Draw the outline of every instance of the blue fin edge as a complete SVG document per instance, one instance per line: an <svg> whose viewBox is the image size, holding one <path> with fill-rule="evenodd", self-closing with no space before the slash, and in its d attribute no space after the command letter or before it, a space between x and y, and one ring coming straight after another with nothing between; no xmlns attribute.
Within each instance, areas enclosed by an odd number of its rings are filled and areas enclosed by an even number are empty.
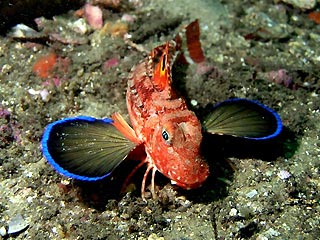
<svg viewBox="0 0 320 240"><path fill-rule="evenodd" d="M59 120L51 123L47 125L44 131L41 142L41 149L43 154L47 160L53 167L57 172L67 177L68 177L79 180L86 181L95 181L100 180L110 175L112 173L108 173L102 176L98 177L88 177L75 174L72 173L66 170L56 163L56 162L52 157L48 150L48 143L50 136L52 130L55 126L74 121L79 120L85 121L93 123L94 122L101 121L107 124L109 124L113 123L113 120L109 118L98 119L88 116L79 116L75 117L70 117Z"/></svg>
<svg viewBox="0 0 320 240"><path fill-rule="evenodd" d="M230 98L232 99L228 99L222 102L217 103L214 107L214 108L219 106L221 104L226 102L245 101L253 103L263 108L272 114L276 120L277 126L276 130L271 134L270 135L258 138L246 137L241 137L243 138L251 140L266 140L274 138L278 136L281 132L283 128L282 120L276 111L263 104L256 100L252 100L243 98Z"/></svg>

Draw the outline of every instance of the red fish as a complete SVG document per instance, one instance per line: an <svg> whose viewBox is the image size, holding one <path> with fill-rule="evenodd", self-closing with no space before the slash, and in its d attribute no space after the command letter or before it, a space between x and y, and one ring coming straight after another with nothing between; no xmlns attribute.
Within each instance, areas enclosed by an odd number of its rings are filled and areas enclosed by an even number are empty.
<svg viewBox="0 0 320 240"><path fill-rule="evenodd" d="M181 51L181 37L178 35L175 40L170 41L163 45L153 49L147 59L136 66L129 76L127 93L126 96L128 111L133 129L125 122L119 114L115 114L111 117L114 121L113 125L129 139L138 144L143 144L145 149L146 157L142 160L141 164L147 164L147 169L145 173L142 185L142 197L144 194L145 180L150 170L152 170L152 185L151 190L154 197L154 180L155 172L158 171L172 180L172 182L183 188L188 189L199 187L205 181L209 174L209 169L207 164L203 159L200 152L200 146L202 139L201 124L194 113L188 109L186 103L182 98L178 98L172 89L171 69L175 59ZM198 20L187 26L187 37L193 37L195 42L199 42L199 29ZM191 51L198 51L194 56L197 56L196 61L203 61L204 59L200 44L196 44L197 49ZM194 31L190 31L191 27Z"/></svg>
<svg viewBox="0 0 320 240"><path fill-rule="evenodd" d="M224 102L211 113L202 126L195 114L187 108L186 102L173 91L171 74L172 66L176 61L184 62L186 58L182 51L183 39L179 34L175 39L153 49L147 58L135 67L129 76L126 97L128 111L132 127L127 123L119 113L112 114L112 119L98 119L84 116L63 119L48 125L43 136L42 143L43 154L56 170L66 176L82 180L92 181L101 179L107 176L125 159L133 155L136 149L143 150L144 155L139 155L141 161L128 177L128 179L142 166L146 164L147 168L142 181L141 192L142 198L145 199L145 185L148 174L152 170L151 187L151 193L155 198L154 183L155 173L158 171L167 177L175 184L186 189L199 188L205 181L210 173L208 165L201 155L200 146L202 139L202 127L208 132L214 134L225 134L256 139L270 138L278 135L281 130L281 120L275 112L258 103L243 99L238 99ZM185 28L188 58L199 64L205 60L199 39L200 34L198 21L194 21Z"/></svg>
<svg viewBox="0 0 320 240"><path fill-rule="evenodd" d="M170 179L177 185L187 189L198 187L205 181L209 174L208 164L202 159L200 152L200 145L202 140L201 125L199 121L193 112L187 109L185 101L181 98L177 98L171 87L171 70L173 58L178 50L176 41L170 41L164 45L154 49L146 61L136 66L129 77L127 95L127 106L133 130L125 123L120 126L119 122L124 122L118 113L112 116L114 126L123 133L131 133L130 137L133 141L144 145L146 156L141 163L147 163L147 168L142 187L142 196L144 193L144 183L149 171L152 170L152 194L154 195L154 176L156 171L159 171Z"/></svg>

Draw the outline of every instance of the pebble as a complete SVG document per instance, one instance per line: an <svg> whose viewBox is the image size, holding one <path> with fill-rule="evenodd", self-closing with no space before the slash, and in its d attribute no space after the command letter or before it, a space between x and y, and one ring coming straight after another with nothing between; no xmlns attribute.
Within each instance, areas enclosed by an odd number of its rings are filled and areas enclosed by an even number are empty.
<svg viewBox="0 0 320 240"><path fill-rule="evenodd" d="M22 214L18 214L12 218L8 224L8 230L7 234L12 234L17 233L26 229L29 225L23 218L21 215Z"/></svg>
<svg viewBox="0 0 320 240"><path fill-rule="evenodd" d="M3 225L1 228L0 226L0 236L3 236L4 237L7 233L6 229Z"/></svg>
<svg viewBox="0 0 320 240"><path fill-rule="evenodd" d="M230 216L237 216L238 211L236 210L238 209L232 208L229 213Z"/></svg>
<svg viewBox="0 0 320 240"><path fill-rule="evenodd" d="M284 170L280 170L278 174L277 174L279 178L283 180L288 179L291 175L288 171Z"/></svg>
<svg viewBox="0 0 320 240"><path fill-rule="evenodd" d="M191 103L192 106L197 106L198 102L196 100L192 99L190 103Z"/></svg>
<svg viewBox="0 0 320 240"><path fill-rule="evenodd" d="M287 3L294 6L294 7L302 9L310 9L314 8L316 4L316 0L283 0L283 2Z"/></svg>
<svg viewBox="0 0 320 240"><path fill-rule="evenodd" d="M89 31L88 26L86 22L83 18L81 18L73 22L68 24L70 26L74 29L74 31L79 33L83 35L87 33Z"/></svg>
<svg viewBox="0 0 320 240"><path fill-rule="evenodd" d="M9 32L9 36L15 38L22 38L20 39L27 38L32 38L39 35L40 34L33 29L24 24L17 24L17 25L13 27L11 31Z"/></svg>
<svg viewBox="0 0 320 240"><path fill-rule="evenodd" d="M148 240L164 240L164 237L160 237L156 235L158 234L152 233L148 238Z"/></svg>
<svg viewBox="0 0 320 240"><path fill-rule="evenodd" d="M252 198L256 195L258 194L257 189L256 191L255 189L251 191L246 194L246 195L248 198Z"/></svg>
<svg viewBox="0 0 320 240"><path fill-rule="evenodd" d="M268 236L266 237L276 237L280 235L280 232L277 231L272 228L270 228L264 233Z"/></svg>

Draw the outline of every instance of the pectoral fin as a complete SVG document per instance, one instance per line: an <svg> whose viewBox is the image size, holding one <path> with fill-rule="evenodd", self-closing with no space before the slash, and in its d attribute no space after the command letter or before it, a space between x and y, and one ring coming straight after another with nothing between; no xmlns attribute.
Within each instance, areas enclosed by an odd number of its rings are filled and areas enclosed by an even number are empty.
<svg viewBox="0 0 320 240"><path fill-rule="evenodd" d="M81 180L93 181L101 179L109 175L127 156L137 145L137 142L133 142L124 136L113 124L113 120L108 118L102 119L97 119L85 116L78 116L80 117L66 118L49 124L46 128L41 142L42 146L42 151L45 157L48 161L57 171L65 176Z"/></svg>
<svg viewBox="0 0 320 240"><path fill-rule="evenodd" d="M256 101L236 98L237 99L230 99L216 105L211 113L207 117L203 123L203 126L206 131L212 134L231 135L237 137L259 140L265 139L269 139L278 135L282 129L282 123L280 117L275 111Z"/></svg>

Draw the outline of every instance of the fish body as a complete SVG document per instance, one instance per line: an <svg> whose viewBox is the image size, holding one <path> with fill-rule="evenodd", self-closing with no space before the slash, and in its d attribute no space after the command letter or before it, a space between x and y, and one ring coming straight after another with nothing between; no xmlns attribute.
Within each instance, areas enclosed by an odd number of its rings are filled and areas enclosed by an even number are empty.
<svg viewBox="0 0 320 240"><path fill-rule="evenodd" d="M78 180L93 181L99 180L109 176L116 167L123 161L133 156L141 162L132 171L125 181L124 186L142 165L147 165L141 187L141 196L145 200L145 185L148 174L152 170L151 185L151 193L155 198L154 179L157 171L169 178L171 182L183 188L188 189L199 187L203 184L209 175L209 166L202 156L200 149L203 131L210 134L225 135L256 140L263 140L275 137L280 134L282 127L281 119L275 111L255 101L244 99L231 99L218 104L201 124L194 112L188 109L185 100L177 95L172 88L172 67L177 61L186 62L186 56L197 64L205 60L199 39L200 34L198 21L194 21L185 28L185 40L178 34L174 39L153 49L145 59L133 68L128 78L128 86L126 94L126 100L131 127L119 113L114 113L110 118L98 119L86 116L82 116L67 118L51 123L46 127L41 141L41 145L43 154L50 164L61 174ZM143 150L143 154L136 154L136 149ZM183 52L182 46L186 46L187 51Z"/></svg>
<svg viewBox="0 0 320 240"><path fill-rule="evenodd" d="M209 174L209 168L207 164L201 156L200 147L202 140L202 132L201 123L193 112L188 109L185 100L177 96L172 87L172 79L171 72L173 64L182 53L181 44L182 39L178 34L175 39L153 49L147 58L136 66L131 72L128 79L128 86L126 94L126 102L131 123L138 143L144 145L146 156L142 161L148 165L143 184L150 170L153 170L152 179L152 185L154 185L154 177L156 170L169 178L175 184L186 189L191 189L201 186ZM194 41L199 41L199 30L192 33L195 36ZM199 28L197 20L188 26ZM202 54L201 45L195 45L198 49L198 53ZM119 126L118 130L124 133L128 132L128 129L122 129ZM116 123L118 117L113 117ZM143 185L142 187L142 195L144 194Z"/></svg>
<svg viewBox="0 0 320 240"><path fill-rule="evenodd" d="M207 163L202 159L200 151L200 144L202 140L201 124L195 114L188 109L184 99L175 97L176 95L171 88L171 65L169 60L175 53L175 42L171 41L166 43L159 61L155 64L155 69L149 76L147 68L153 68L155 57L155 49L145 61L136 66L129 78L126 97L128 110L132 126L138 138L144 144L147 157L146 161L150 167L157 170L169 178L176 184L187 189L198 187L204 182L209 174L209 169ZM159 79L164 76L163 80Z"/></svg>

